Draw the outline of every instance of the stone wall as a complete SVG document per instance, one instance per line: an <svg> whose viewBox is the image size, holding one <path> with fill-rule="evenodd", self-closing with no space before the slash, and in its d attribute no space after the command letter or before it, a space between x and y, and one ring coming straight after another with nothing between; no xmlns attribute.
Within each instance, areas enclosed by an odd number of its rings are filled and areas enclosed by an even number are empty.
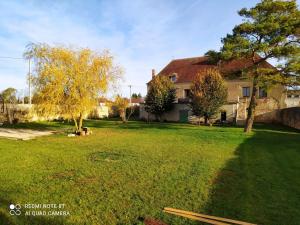
<svg viewBox="0 0 300 225"><path fill-rule="evenodd" d="M255 117L255 121L257 122L272 123L278 123L291 127L298 129L300 129L300 107L293 107L289 108L279 109L264 113L259 115Z"/></svg>
<svg viewBox="0 0 300 225"><path fill-rule="evenodd" d="M13 118L11 119L17 119L18 122L34 121L38 121L51 120L58 119L61 117L59 116L44 117L37 115L37 114L34 108L34 104L30 105L31 104L16 104L14 105L9 105L14 112L13 114ZM109 109L108 106L102 105L100 106L94 107L94 110L89 114L84 115L84 119L91 118L96 119L108 117L109 113ZM0 123L7 121L6 114L6 112L3 108L2 103L0 106Z"/></svg>
<svg viewBox="0 0 300 225"><path fill-rule="evenodd" d="M288 108L279 110L278 114L278 122L279 122L287 126L295 128L300 130L300 107L291 107L293 108Z"/></svg>

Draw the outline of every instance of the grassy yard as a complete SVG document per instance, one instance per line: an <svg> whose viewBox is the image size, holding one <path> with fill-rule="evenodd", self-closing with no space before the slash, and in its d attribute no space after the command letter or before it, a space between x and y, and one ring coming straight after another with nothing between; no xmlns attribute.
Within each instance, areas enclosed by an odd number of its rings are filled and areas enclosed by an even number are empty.
<svg viewBox="0 0 300 225"><path fill-rule="evenodd" d="M86 137L67 137L65 133L69 126L56 123L32 124L20 126L39 129L54 129L62 132L28 141L19 141L0 138L0 224L51 224L55 225L64 224L142 224L143 218L156 218L170 224L195 224L194 222L163 213L162 208L166 206L261 224L299 224L300 212L300 133L288 128L272 126L257 126L252 135L245 135L241 128L221 127L202 127L180 124L148 124L140 122L131 122L126 125L111 121L90 121L86 124L93 129L93 135ZM8 203L62 203L71 215L66 217L10 216L8 212Z"/></svg>

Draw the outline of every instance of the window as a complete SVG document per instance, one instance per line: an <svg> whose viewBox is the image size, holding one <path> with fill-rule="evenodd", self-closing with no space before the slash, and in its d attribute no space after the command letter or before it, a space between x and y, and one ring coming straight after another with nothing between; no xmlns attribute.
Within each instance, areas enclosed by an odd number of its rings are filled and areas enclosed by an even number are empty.
<svg viewBox="0 0 300 225"><path fill-rule="evenodd" d="M259 88L259 98L266 98L267 96L267 91L263 88Z"/></svg>
<svg viewBox="0 0 300 225"><path fill-rule="evenodd" d="M294 98L299 98L299 95L295 95Z"/></svg>
<svg viewBox="0 0 300 225"><path fill-rule="evenodd" d="M250 97L250 87L243 87L242 90L243 97Z"/></svg>
<svg viewBox="0 0 300 225"><path fill-rule="evenodd" d="M176 74L172 74L174 75L169 76L170 80L173 82L177 81L176 80Z"/></svg>
<svg viewBox="0 0 300 225"><path fill-rule="evenodd" d="M294 96L290 95L287 95L288 98L292 98Z"/></svg>
<svg viewBox="0 0 300 225"><path fill-rule="evenodd" d="M189 98L191 93L190 89L184 89L184 96L185 98Z"/></svg>
<svg viewBox="0 0 300 225"><path fill-rule="evenodd" d="M226 119L227 115L226 117L226 111L222 111L224 112L221 112L221 122L222 122L226 121L227 117Z"/></svg>

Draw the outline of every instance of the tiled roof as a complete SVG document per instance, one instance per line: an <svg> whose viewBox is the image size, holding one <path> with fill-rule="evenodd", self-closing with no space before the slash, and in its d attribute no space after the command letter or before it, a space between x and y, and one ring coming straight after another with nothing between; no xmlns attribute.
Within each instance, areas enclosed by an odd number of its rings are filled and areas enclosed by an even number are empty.
<svg viewBox="0 0 300 225"><path fill-rule="evenodd" d="M223 75L229 73L235 72L247 68L253 64L251 59L243 59L235 60L222 64L218 67L217 65L211 64L206 56L201 57L187 58L181 59L177 59L173 60L164 68L160 71L158 75L163 75L168 76L176 74L176 83L192 82L196 74L207 69L212 68L219 68L219 69ZM261 63L261 67L274 68L272 65L266 62Z"/></svg>
<svg viewBox="0 0 300 225"><path fill-rule="evenodd" d="M142 98L131 98L131 103L143 103L144 101L144 99Z"/></svg>

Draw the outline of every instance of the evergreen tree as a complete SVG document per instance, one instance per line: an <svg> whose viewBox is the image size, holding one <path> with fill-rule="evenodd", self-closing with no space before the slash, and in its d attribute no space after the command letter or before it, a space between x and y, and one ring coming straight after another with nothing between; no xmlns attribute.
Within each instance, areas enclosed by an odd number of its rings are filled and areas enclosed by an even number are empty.
<svg viewBox="0 0 300 225"><path fill-rule="evenodd" d="M246 58L252 59L252 65L245 69L242 74L247 76L253 83L251 98L248 109L245 132L251 132L254 119L256 104L256 97L258 93L258 88L260 85L269 86L277 84L288 85L296 85L299 81L299 65L300 43L299 36L300 14L295 0L282 1L280 0L263 0L254 7L249 9L244 8L239 11L239 15L244 17L244 22L234 27L232 34L228 34L222 41L224 46L221 49L221 58L227 60ZM262 68L261 65L271 59L275 59L287 62L281 65L277 65L278 70Z"/></svg>

